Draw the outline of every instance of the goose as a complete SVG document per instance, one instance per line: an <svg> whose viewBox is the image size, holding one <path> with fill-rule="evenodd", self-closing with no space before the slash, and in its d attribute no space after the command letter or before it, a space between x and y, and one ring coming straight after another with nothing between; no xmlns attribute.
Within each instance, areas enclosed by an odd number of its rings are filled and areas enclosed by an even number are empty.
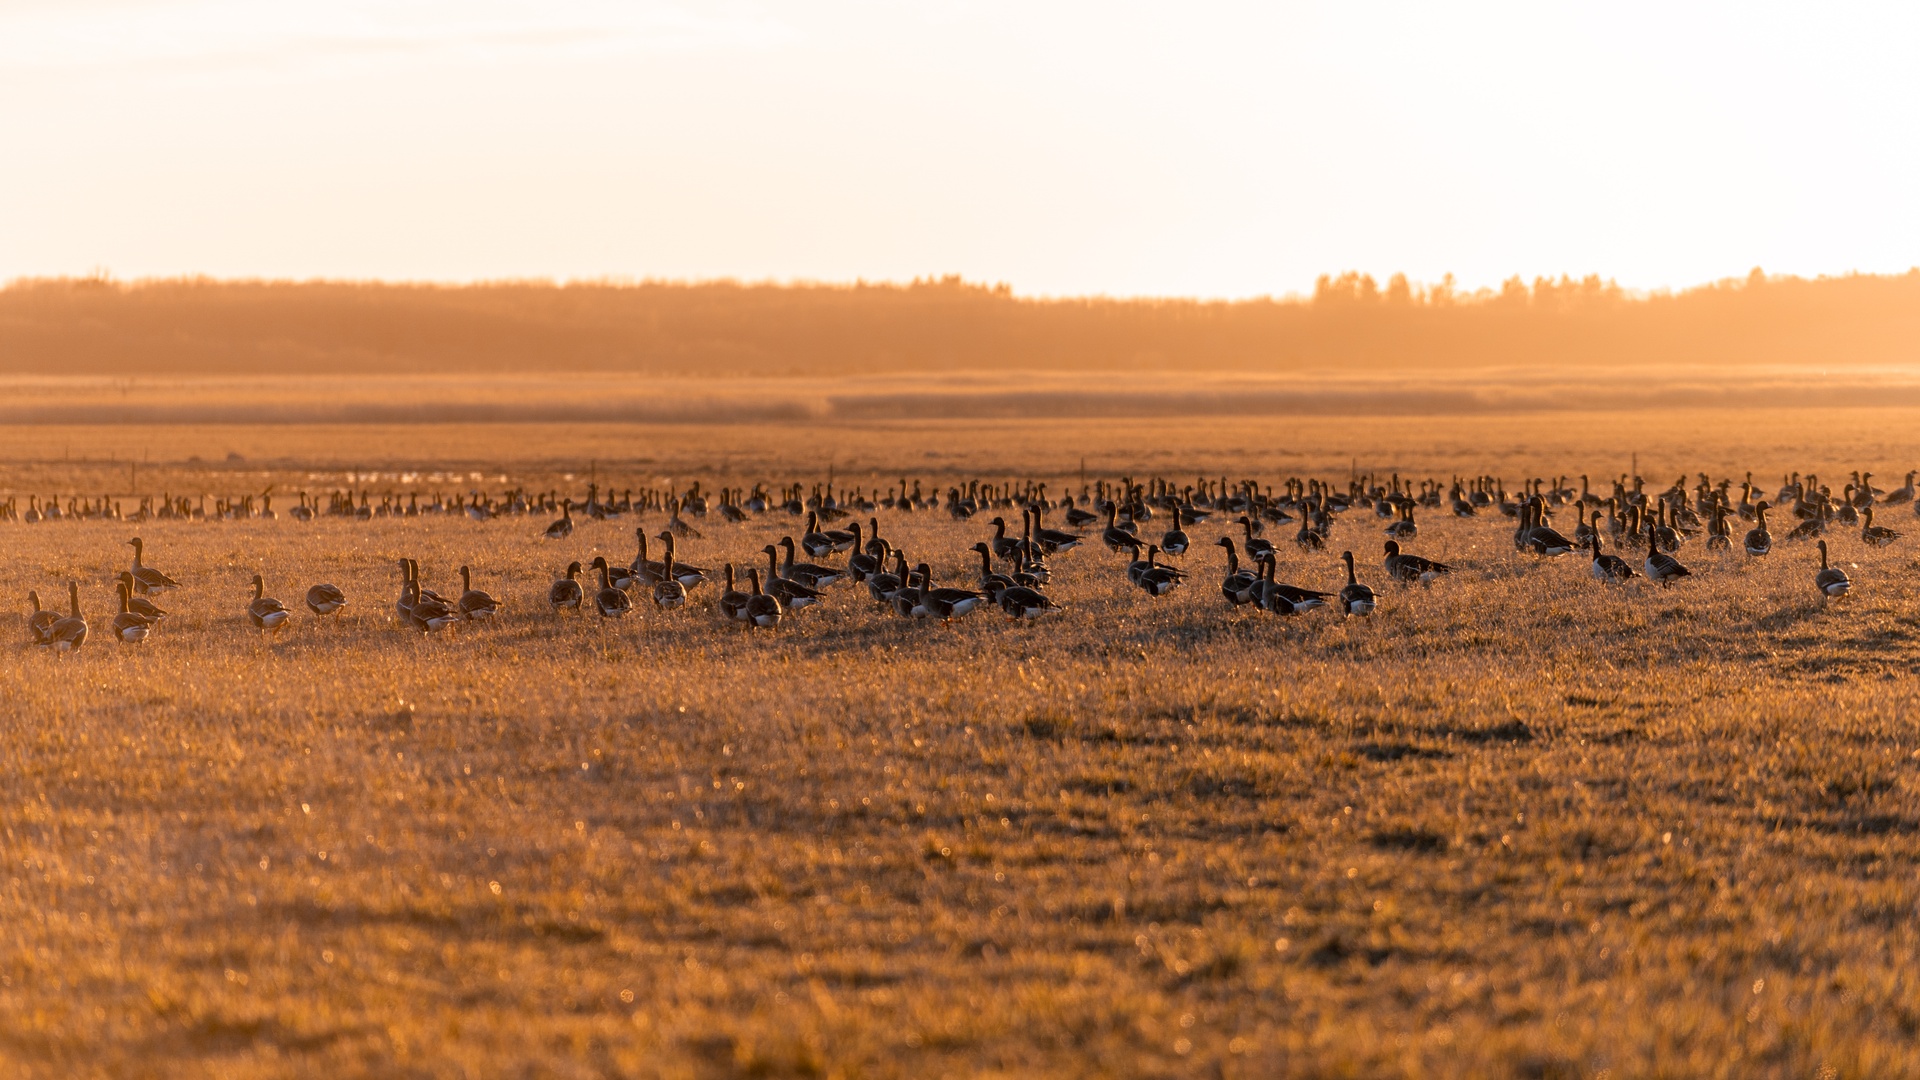
<svg viewBox="0 0 1920 1080"><path fill-rule="evenodd" d="M1108 523L1102 534L1102 540L1113 552L1120 552L1124 547L1137 551L1137 540L1134 534L1138 529L1130 522L1124 527L1117 522L1117 504L1109 503L1107 507L1107 517Z"/></svg>
<svg viewBox="0 0 1920 1080"><path fill-rule="evenodd" d="M1682 543L1682 538L1679 532L1668 524L1667 510L1669 505L1663 500L1659 503L1652 531L1655 542L1660 550L1671 553L1678 550Z"/></svg>
<svg viewBox="0 0 1920 1080"><path fill-rule="evenodd" d="M1533 523L1526 531L1526 543L1536 554L1546 557L1555 558L1577 549L1576 545L1569 539L1547 525L1542 524L1542 503L1537 496L1528 501L1529 510L1528 519Z"/></svg>
<svg viewBox="0 0 1920 1080"><path fill-rule="evenodd" d="M1086 529L1099 521L1099 515L1092 511L1075 506L1070 501L1063 516L1070 527L1078 529Z"/></svg>
<svg viewBox="0 0 1920 1080"><path fill-rule="evenodd" d="M1899 537L1900 533L1887 527L1873 525L1874 510L1870 505L1862 511L1863 522L1861 532L1862 542L1872 546L1885 546Z"/></svg>
<svg viewBox="0 0 1920 1080"><path fill-rule="evenodd" d="M1004 559L1012 559L1021 553L1022 541L1017 538L1011 538L1006 535L1007 524L1002 517L995 517L988 523L995 528L995 536L989 541L994 556Z"/></svg>
<svg viewBox="0 0 1920 1080"><path fill-rule="evenodd" d="M1041 526L1037 512L1033 519L1032 537L1047 554L1060 553L1073 550L1081 543L1081 537L1073 533Z"/></svg>
<svg viewBox="0 0 1920 1080"><path fill-rule="evenodd" d="M899 589L895 590L889 602L897 615L903 618L926 618L930 610L925 606L923 582L916 571L906 571L902 579L903 583Z"/></svg>
<svg viewBox="0 0 1920 1080"><path fill-rule="evenodd" d="M1883 505L1897 505L1914 502L1916 493L1915 482L1916 476L1920 476L1920 471L1910 471L1906 476L1905 485L1901 488L1888 492L1881 501Z"/></svg>
<svg viewBox="0 0 1920 1080"><path fill-rule="evenodd" d="M1254 595L1255 602L1264 608L1279 614L1303 614L1327 606L1327 600L1335 598L1333 593L1305 589L1274 580L1277 561L1274 556L1268 556L1262 563L1262 586ZM1280 610L1281 603L1291 606L1291 611Z"/></svg>
<svg viewBox="0 0 1920 1080"><path fill-rule="evenodd" d="M288 622L291 614L279 600L265 595L263 577L256 573L252 580L254 595L247 608L248 618L256 628L269 632L276 631Z"/></svg>
<svg viewBox="0 0 1920 1080"><path fill-rule="evenodd" d="M678 582L686 591L708 581L712 571L677 560L674 534L669 531L665 531L657 537L665 543L666 550L663 562L664 578Z"/></svg>
<svg viewBox="0 0 1920 1080"><path fill-rule="evenodd" d="M750 569L748 573L751 591L743 609L743 620L750 628L769 629L777 628L783 616L783 606L777 599L762 590L758 569Z"/></svg>
<svg viewBox="0 0 1920 1080"><path fill-rule="evenodd" d="M1825 531L1828 515L1828 509L1824 500L1814 509L1813 514L1788 533L1788 540L1803 540L1818 536Z"/></svg>
<svg viewBox="0 0 1920 1080"><path fill-rule="evenodd" d="M870 594L877 604L890 605L893 601L894 597L904 586L909 576L906 566L904 553L895 548L891 553L896 562L895 570L877 572L866 578Z"/></svg>
<svg viewBox="0 0 1920 1080"><path fill-rule="evenodd" d="M794 539L788 535L778 543L786 551L780 571L781 578L788 581L795 581L816 592L837 583L848 575L844 570L808 563L794 563ZM771 581L768 589L773 588Z"/></svg>
<svg viewBox="0 0 1920 1080"><path fill-rule="evenodd" d="M632 609L632 601L625 591L611 585L607 560L602 556L596 556L590 566L599 572L600 586L594 597L595 608L603 618L624 618Z"/></svg>
<svg viewBox="0 0 1920 1080"><path fill-rule="evenodd" d="M884 568L888 544L882 539L870 548L857 543L848 556L847 572L855 583L861 583ZM858 536L861 530L857 522L851 525L851 530Z"/></svg>
<svg viewBox="0 0 1920 1080"><path fill-rule="evenodd" d="M569 563L564 577L554 581L550 587L548 598L550 607L557 616L563 608L578 611L584 598L582 586L577 579L583 566L576 560Z"/></svg>
<svg viewBox="0 0 1920 1080"><path fill-rule="evenodd" d="M849 549L856 543L855 537L849 532L839 530L821 531L818 527L818 515L816 511L809 511L807 525L799 545L811 558L823 558L835 553Z"/></svg>
<svg viewBox="0 0 1920 1080"><path fill-rule="evenodd" d="M780 572L776 561L780 553L780 548L774 545L768 545L762 549L769 559L769 568L766 583L766 591L776 599L784 609L797 610L819 603L821 593L803 582L783 577Z"/></svg>
<svg viewBox="0 0 1920 1080"><path fill-rule="evenodd" d="M1136 585L1152 596L1162 596L1183 584L1185 574L1174 567L1159 565L1155 562L1159 549L1157 545L1148 545L1146 562L1136 579Z"/></svg>
<svg viewBox="0 0 1920 1080"><path fill-rule="evenodd" d="M342 590L329 583L320 583L310 587L306 594L305 603L315 615L324 616L336 613L348 603Z"/></svg>
<svg viewBox="0 0 1920 1080"><path fill-rule="evenodd" d="M1453 566L1402 552L1396 540L1387 540L1384 546L1385 554L1384 567L1392 579L1408 584L1416 582L1428 585L1439 576L1452 572Z"/></svg>
<svg viewBox="0 0 1920 1080"><path fill-rule="evenodd" d="M1300 526L1294 538L1297 545L1304 550L1313 551L1322 550L1325 545L1325 537L1319 532L1310 527L1310 517L1303 515Z"/></svg>
<svg viewBox="0 0 1920 1080"><path fill-rule="evenodd" d="M462 592L455 608L461 616L469 621L487 621L493 619L499 611L500 601L491 594L471 588L471 575L469 566L461 565L460 570L463 586Z"/></svg>
<svg viewBox="0 0 1920 1080"><path fill-rule="evenodd" d="M131 572L123 571L118 575L118 580L126 585L129 592L129 610L146 618L151 622L156 622L165 617L168 613L148 599L134 593L135 585Z"/></svg>
<svg viewBox="0 0 1920 1080"><path fill-rule="evenodd" d="M891 545L881 537L877 517L870 517L869 524L869 534L865 542L863 550L867 554L883 561L880 568L884 569L884 561Z"/></svg>
<svg viewBox="0 0 1920 1080"><path fill-rule="evenodd" d="M752 594L736 589L734 563L728 562L724 566L725 589L719 597L718 606L724 617L730 621L743 622L748 620L747 607ZM722 502L723 511L730 504Z"/></svg>
<svg viewBox="0 0 1920 1080"><path fill-rule="evenodd" d="M401 591L395 603L395 613L398 621L404 624L410 623L412 618L412 607L414 602L412 589L413 575L411 560L404 558L397 561L403 575Z"/></svg>
<svg viewBox="0 0 1920 1080"><path fill-rule="evenodd" d="M1596 532L1588 538L1592 554L1591 575L1603 583L1612 584L1622 584L1638 575L1631 565L1620 556L1602 553L1600 534Z"/></svg>
<svg viewBox="0 0 1920 1080"><path fill-rule="evenodd" d="M411 577L415 585L416 600L422 598L439 604L451 610L453 606L452 602L432 589L422 586L418 560L408 559Z"/></svg>
<svg viewBox="0 0 1920 1080"><path fill-rule="evenodd" d="M983 541L975 544L972 549L981 555L980 589L993 602L997 602L1000 593L1016 585L1012 578L993 572L991 561L991 549L988 543Z"/></svg>
<svg viewBox="0 0 1920 1080"><path fill-rule="evenodd" d="M1237 553L1232 538L1223 536L1216 543L1227 550L1227 571L1221 585L1222 594L1231 605L1240 606L1254 601L1254 588L1261 579L1253 574L1240 569Z"/></svg>
<svg viewBox="0 0 1920 1080"><path fill-rule="evenodd" d="M1184 555L1190 545L1190 537L1183 529L1181 519L1186 515L1177 511L1174 517L1174 526L1164 534L1159 546L1163 553L1174 556Z"/></svg>
<svg viewBox="0 0 1920 1080"><path fill-rule="evenodd" d="M1243 527L1244 535L1243 547L1247 557L1257 563L1274 554L1275 549L1270 541L1254 535L1254 521L1243 514L1236 522Z"/></svg>
<svg viewBox="0 0 1920 1080"><path fill-rule="evenodd" d="M1413 506L1405 505L1401 507L1400 518L1384 528L1388 536L1401 539L1411 538L1418 535L1418 528L1413 517Z"/></svg>
<svg viewBox="0 0 1920 1080"><path fill-rule="evenodd" d="M40 600L36 591L30 591L28 597L31 609L27 622L28 629L34 644L48 644L51 627L60 619L56 612L42 609Z"/></svg>
<svg viewBox="0 0 1920 1080"><path fill-rule="evenodd" d="M1818 542L1820 557L1820 568L1814 579L1816 588L1826 597L1835 598L1846 595L1850 591L1851 583L1846 573L1840 568L1829 566L1827 542L1823 539Z"/></svg>
<svg viewBox="0 0 1920 1080"><path fill-rule="evenodd" d="M681 606L686 602L687 596L686 586L675 575L675 565L670 547L665 559L665 573L661 581L656 584L653 591L653 601L660 609L673 609Z"/></svg>
<svg viewBox="0 0 1920 1080"><path fill-rule="evenodd" d="M1347 570L1348 583L1338 594L1342 615L1369 615L1374 612L1377 602L1374 592L1367 586L1358 582L1352 551L1346 551L1341 554Z"/></svg>
<svg viewBox="0 0 1920 1080"><path fill-rule="evenodd" d="M630 564L624 568L609 566L610 580L614 587L626 590L650 586L660 581L664 573L664 563L649 559L647 537L643 528L636 527L635 531L637 554Z"/></svg>
<svg viewBox="0 0 1920 1080"><path fill-rule="evenodd" d="M549 524L544 533L546 539L550 541L557 541L565 539L573 534L574 524L571 515L571 499L567 498L563 503L563 516Z"/></svg>
<svg viewBox="0 0 1920 1080"><path fill-rule="evenodd" d="M1731 539L1726 526L1727 507L1722 503L1716 503L1713 507L1710 527L1706 547L1708 551L1729 551L1731 547Z"/></svg>
<svg viewBox="0 0 1920 1080"><path fill-rule="evenodd" d="M119 602L119 611L111 625L115 637L123 643L134 644L144 641L150 633L152 621L130 610L128 603L131 588L124 582L118 582L116 586Z"/></svg>
<svg viewBox="0 0 1920 1080"><path fill-rule="evenodd" d="M461 619L459 615L442 597L421 588L416 564L409 587L411 594L411 605L409 609L409 624L424 633L443 631Z"/></svg>
<svg viewBox="0 0 1920 1080"><path fill-rule="evenodd" d="M1767 555L1771 550L1773 539L1767 527L1766 514L1772 505L1764 500L1755 505L1756 526L1747 533L1744 540L1744 550L1750 557L1759 557Z"/></svg>
<svg viewBox="0 0 1920 1080"><path fill-rule="evenodd" d="M932 586L930 565L923 563L916 569L923 584L920 600L930 616L937 617L946 622L969 613L985 601L985 597L977 591L955 588L936 588Z"/></svg>
<svg viewBox="0 0 1920 1080"><path fill-rule="evenodd" d="M144 543L140 537L134 537L128 542L134 549L134 556L130 572L133 576L136 593L145 594L165 591L179 587L179 583L157 569L142 565Z"/></svg>
<svg viewBox="0 0 1920 1080"><path fill-rule="evenodd" d="M1673 580L1691 575L1691 571L1670 555L1660 551L1654 531L1649 529L1647 538L1648 554L1642 568L1647 578L1667 589Z"/></svg>
<svg viewBox="0 0 1920 1080"><path fill-rule="evenodd" d="M1030 619L1061 610L1060 606L1035 588L1022 585L1015 585L1002 591L999 597L999 605L1013 619Z"/></svg>
<svg viewBox="0 0 1920 1080"><path fill-rule="evenodd" d="M80 607L77 582L70 582L70 615L56 620L49 626L43 644L59 653L66 653L81 648L88 636L88 625L83 616Z"/></svg>

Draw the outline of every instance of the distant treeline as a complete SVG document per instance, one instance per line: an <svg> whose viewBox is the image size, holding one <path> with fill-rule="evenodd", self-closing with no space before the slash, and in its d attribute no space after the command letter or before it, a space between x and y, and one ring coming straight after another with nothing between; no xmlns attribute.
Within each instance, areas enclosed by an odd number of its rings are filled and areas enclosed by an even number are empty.
<svg viewBox="0 0 1920 1080"><path fill-rule="evenodd" d="M458 286L341 282L25 279L0 290L0 373L147 374L573 371L708 375L859 375L883 372L1154 369L1271 372L1527 366L1908 364L1920 359L1920 274L1806 279L1750 276L1677 292L1634 296L1599 278L1520 281L1473 293L1351 274L1322 278L1312 297L1225 302L1164 299L1031 299L950 277L904 284L578 283L515 282Z"/></svg>

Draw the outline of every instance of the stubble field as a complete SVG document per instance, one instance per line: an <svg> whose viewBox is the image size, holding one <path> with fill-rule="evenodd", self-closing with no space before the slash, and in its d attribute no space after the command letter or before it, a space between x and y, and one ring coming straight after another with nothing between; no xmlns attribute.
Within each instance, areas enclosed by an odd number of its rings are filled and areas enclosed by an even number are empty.
<svg viewBox="0 0 1920 1080"><path fill-rule="evenodd" d="M17 646L0 666L0 1057L11 1075L828 1076L1014 1075L1879 1077L1920 1073L1915 864L1920 851L1920 520L1884 520L1911 535L1878 550L1838 527L1831 541L1857 592L1832 604L1815 597L1811 546L1783 542L1763 561L1682 548L1696 575L1673 589L1599 587L1580 556L1542 561L1513 552L1510 519L1423 515L1412 550L1462 567L1433 588L1389 587L1378 564L1383 521L1356 509L1317 556L1280 542L1280 578L1329 589L1350 546L1384 602L1372 619L1278 618L1225 605L1215 521L1195 528L1190 587L1156 600L1126 585L1121 559L1093 543L1053 559L1058 618L1021 625L984 611L948 626L900 621L847 585L770 635L725 627L704 588L686 611L556 620L539 601L569 558L632 557L632 517L543 542L544 517L141 523L149 560L185 582L152 640L132 648L97 636L70 658ZM140 488L184 494L332 489L351 468L372 491L564 486L809 481L1049 479L1057 492L1088 477L1346 478L1349 466L1430 477L1624 472L1635 450L1651 488L1700 469L1777 488L1780 470L1871 468L1888 488L1920 457L1911 410L1796 413L881 425L638 426L10 428L0 434L10 491L120 491L134 462ZM99 628L135 529L118 522L1 525L0 591L55 599L75 579ZM403 554L445 593L463 564L509 605L498 624L427 639L390 625ZM972 580L982 522L880 512L882 532L947 583ZM264 641L242 616L253 572L291 606L317 580L345 587L353 606ZM739 526L708 516L681 556L716 569L801 526L773 513Z"/></svg>

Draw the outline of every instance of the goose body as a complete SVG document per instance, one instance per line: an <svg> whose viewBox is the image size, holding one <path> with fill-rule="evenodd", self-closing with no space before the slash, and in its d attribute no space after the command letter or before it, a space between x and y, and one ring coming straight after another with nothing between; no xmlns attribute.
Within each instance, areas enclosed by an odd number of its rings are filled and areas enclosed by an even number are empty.
<svg viewBox="0 0 1920 1080"><path fill-rule="evenodd" d="M1373 591L1367 586L1357 581L1353 555L1350 550L1341 554L1347 570L1348 583L1338 594L1342 615L1371 615L1377 606L1377 600Z"/></svg>
<svg viewBox="0 0 1920 1080"><path fill-rule="evenodd" d="M1031 619L1060 610L1059 606L1037 589L1021 585L1016 585L1002 591L999 596L999 605L1011 617L1017 619Z"/></svg>
<svg viewBox="0 0 1920 1080"><path fill-rule="evenodd" d="M1836 598L1847 595L1851 588L1851 582L1844 570L1829 565L1827 544L1824 539L1818 542L1820 557L1820 568L1815 575L1815 586L1825 598Z"/></svg>
<svg viewBox="0 0 1920 1080"><path fill-rule="evenodd" d="M591 566L599 572L600 586L594 597L594 607L602 618L624 618L632 609L632 601L625 591L612 586L609 575L609 565L604 557L596 556Z"/></svg>
<svg viewBox="0 0 1920 1080"><path fill-rule="evenodd" d="M1767 527L1766 514L1771 507L1769 503L1762 501L1756 505L1755 510L1757 525L1745 535L1743 546L1746 554L1752 557L1762 557L1771 552L1773 537Z"/></svg>
<svg viewBox="0 0 1920 1080"><path fill-rule="evenodd" d="M557 541L565 539L573 534L574 524L571 515L571 499L563 501L563 516L551 522L544 532L545 538L550 541Z"/></svg>
<svg viewBox="0 0 1920 1080"><path fill-rule="evenodd" d="M1862 542L1872 546L1886 546L1899 537L1900 533L1887 527L1873 525L1874 510L1870 505L1862 511L1863 524L1861 530Z"/></svg>
<svg viewBox="0 0 1920 1080"><path fill-rule="evenodd" d="M1648 553L1642 569L1648 580L1658 583L1664 588L1669 587L1672 581L1691 575L1691 571L1671 555L1659 550L1657 538L1653 530L1648 530Z"/></svg>
<svg viewBox="0 0 1920 1080"><path fill-rule="evenodd" d="M1590 572L1595 579L1606 584L1622 584L1639 575L1626 560L1617 555L1602 553L1600 536L1597 531L1588 538L1593 555Z"/></svg>
<svg viewBox="0 0 1920 1080"><path fill-rule="evenodd" d="M1254 588L1261 578L1239 568L1237 553L1231 537L1222 537L1216 542L1227 550L1227 573L1222 581L1221 590L1224 597L1233 606L1246 605L1254 600Z"/></svg>
<svg viewBox="0 0 1920 1080"><path fill-rule="evenodd" d="M774 629L778 627L783 615L783 605L762 590L758 569L749 569L749 576L751 591L743 609L743 621L752 628L765 629Z"/></svg>
<svg viewBox="0 0 1920 1080"><path fill-rule="evenodd" d="M1385 552L1384 567L1392 579L1407 584L1415 583L1428 584L1439 577L1452 572L1453 566L1402 552L1396 540L1387 540L1384 546Z"/></svg>
<svg viewBox="0 0 1920 1080"><path fill-rule="evenodd" d="M577 578L583 567L577 560L569 563L564 577L553 582L548 593L549 606L557 614L562 610L571 610L578 611L584 599L583 589Z"/></svg>
<svg viewBox="0 0 1920 1080"><path fill-rule="evenodd" d="M268 632L277 631L289 621L291 614L278 599L265 596L263 576L256 574L252 580L254 595L247 608L248 618L255 627Z"/></svg>
<svg viewBox="0 0 1920 1080"><path fill-rule="evenodd" d="M53 622L48 628L44 645L57 653L67 653L78 649L83 646L88 636L89 628L80 608L77 584L70 582L70 614Z"/></svg>
<svg viewBox="0 0 1920 1080"><path fill-rule="evenodd" d="M135 644L143 641L148 637L153 621L130 610L128 603L131 587L124 582L117 584L119 603L119 611L112 624L112 631L117 639L126 644Z"/></svg>
<svg viewBox="0 0 1920 1080"><path fill-rule="evenodd" d="M336 586L329 583L322 583L311 586L305 597L306 604L315 615L324 616L336 613L348 603L343 591Z"/></svg>
<svg viewBox="0 0 1920 1080"><path fill-rule="evenodd" d="M731 622L744 622L748 620L747 607L752 594L736 589L734 564L728 562L724 567L725 588L718 600L718 606L723 616ZM730 504L722 503L723 510Z"/></svg>
<svg viewBox="0 0 1920 1080"><path fill-rule="evenodd" d="M152 567L143 565L144 541L139 537L134 537L128 542L134 549L134 558L130 570L134 583L134 594L144 594L161 592L180 587L179 583L164 573Z"/></svg>
<svg viewBox="0 0 1920 1080"><path fill-rule="evenodd" d="M500 601L488 592L472 589L470 568L464 564L460 569L463 586L462 593L455 606L461 617L469 621L489 621L496 616L500 607Z"/></svg>

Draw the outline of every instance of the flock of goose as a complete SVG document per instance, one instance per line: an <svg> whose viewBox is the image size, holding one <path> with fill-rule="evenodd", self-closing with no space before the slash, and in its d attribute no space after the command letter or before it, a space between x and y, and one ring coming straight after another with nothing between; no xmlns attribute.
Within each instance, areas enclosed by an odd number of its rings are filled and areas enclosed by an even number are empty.
<svg viewBox="0 0 1920 1080"><path fill-rule="evenodd" d="M1702 533L1707 552L1733 552L1733 521L1751 522L1738 546L1751 559L1774 551L1770 511L1794 518L1788 540L1813 540L1820 556L1812 585L1823 598L1845 596L1853 583L1830 559L1827 536L1855 528L1863 545L1885 546L1901 535L1873 519L1899 506L1919 507L1912 472L1903 488L1883 492L1857 472L1837 496L1814 475L1791 474L1770 498L1747 477L1733 498L1734 481L1682 480L1650 492L1639 477L1617 477L1604 497L1583 476L1577 491L1565 479L1527 481L1513 494L1495 477L1433 481L1355 479L1342 488L1317 480L1287 479L1281 489L1206 479L1177 488L1166 480L1105 482L1055 501L1044 484L951 486L943 499L905 481L879 498L796 484L780 492L723 490L716 504L697 488L602 499L595 485L583 501L517 492L421 504L387 497L376 514L367 494L334 493L325 504L330 515L361 517L462 511L480 520L516 513L559 512L542 535L559 543L574 534L574 511L602 522L653 510L669 516L659 533L636 527L637 555L625 566L601 557L569 564L544 597L553 613L591 611L606 619L621 619L647 598L662 611L684 607L695 590L716 584L719 615L747 629L771 629L817 603L842 582L865 586L873 601L905 618L949 621L992 606L1014 619L1036 619L1061 609L1048 594L1049 560L1095 540L1126 559L1127 583L1156 598L1185 585L1192 572L1161 560L1185 557L1195 546L1188 528L1215 520L1230 528L1214 542L1226 555L1220 593L1229 604L1290 616L1330 607L1345 616L1370 616L1383 601L1361 578L1352 550L1341 552L1346 584L1332 592L1277 581L1277 546L1265 533L1276 525L1307 553L1326 549L1338 518L1369 512L1384 523L1381 568L1394 583L1433 585L1455 569L1402 548L1418 536L1417 511L1512 518L1515 550L1548 559L1585 552L1595 580L1617 586L1640 578L1666 588L1693 575L1675 554ZM880 534L880 509L906 513L943 510L959 521L983 517L993 533L970 547L980 559L979 578L968 586L935 583L929 562L915 562ZM702 535L685 517L719 516L733 522L779 512L806 517L802 532L761 548L767 566L713 571L679 559L676 539ZM402 588L393 608L397 624L430 633L497 618L503 602L473 585L471 567L460 566L461 590L446 596L424 586L416 560L400 559ZM181 583L144 561L144 541L135 536L131 565L114 579L117 606L110 632L122 644L145 642L168 615L156 601ZM69 613L44 609L37 591L28 593L30 643L60 653L79 649L90 635L77 581L68 583ZM288 626L294 615L255 575L243 617L269 635ZM315 618L335 615L350 602L338 586L321 582L306 590L305 605ZM299 519L310 520L322 504L301 494ZM1610 539L1616 549L1646 552L1638 562L1606 550ZM191 518L191 507L168 497L162 505ZM833 525L858 513L868 514L868 525ZM1164 513L1167 527L1150 540L1151 521ZM1559 514L1573 519L1571 535L1555 527ZM660 559L650 557L649 539L662 544ZM1067 529L1045 524L1058 511ZM252 514L273 514L266 498Z"/></svg>

